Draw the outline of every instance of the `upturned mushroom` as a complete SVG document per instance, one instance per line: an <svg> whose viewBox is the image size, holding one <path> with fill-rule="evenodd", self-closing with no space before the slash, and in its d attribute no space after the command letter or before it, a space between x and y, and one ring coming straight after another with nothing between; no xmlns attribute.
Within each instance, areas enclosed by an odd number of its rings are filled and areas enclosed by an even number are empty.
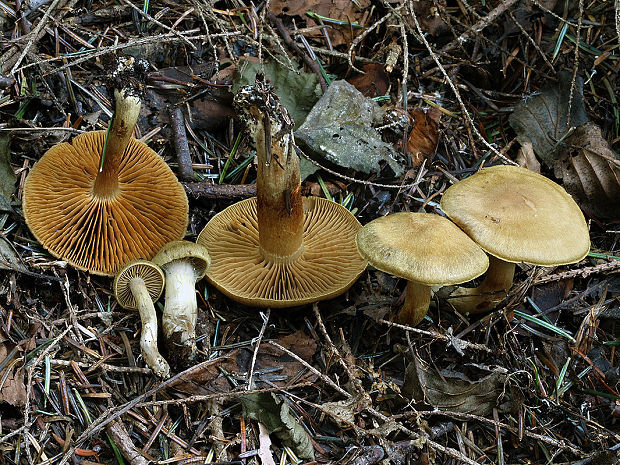
<svg viewBox="0 0 620 465"><path fill-rule="evenodd" d="M116 275L113 285L114 292L119 305L127 309L138 310L141 318L142 326L140 342L141 352L146 364L151 368L156 375L162 378L168 378L170 371L168 364L157 348L158 330L157 318L154 306L154 302L158 300L164 288L165 280L164 273L157 265L145 260L136 260L125 265Z"/></svg>
<svg viewBox="0 0 620 465"><path fill-rule="evenodd" d="M187 241L172 241L164 246L153 259L154 263L162 268L166 276L165 304L162 319L163 330L170 354L169 355L177 360L192 360L196 353L196 335L195 330L197 318L197 302L195 290L196 281L203 278L211 262L208 252L204 246Z"/></svg>
<svg viewBox="0 0 620 465"><path fill-rule="evenodd" d="M492 310L504 298L512 285L516 262L542 266L557 266L578 262L586 256L590 248L589 231L582 212L572 198L562 187L545 177L521 167L499 165L484 169L456 183L445 191L441 200L441 209L481 247L491 255L489 268L481 284L474 288L459 288L452 293L450 301L458 311L472 313L480 313Z"/></svg>
<svg viewBox="0 0 620 465"><path fill-rule="evenodd" d="M404 303L397 317L399 322L412 326L417 325L427 314L430 302L431 286L442 286L463 283L483 274L487 269L489 264L487 256L480 247L449 220L438 215L426 213L397 213L375 219L362 227L358 233L356 241L359 252L370 264L381 271L407 279L407 284Z"/></svg>
<svg viewBox="0 0 620 465"><path fill-rule="evenodd" d="M188 218L188 203L184 190L174 174L160 156L143 143L132 139L132 133L140 111L140 100L127 90L115 92L116 110L108 131L97 131L80 134L70 143L61 143L49 149L33 167L25 181L23 199L23 210L26 222L36 239L54 256L65 260L76 268L100 275L113 276L125 263L138 258L150 259L165 243L184 237Z"/></svg>
<svg viewBox="0 0 620 465"><path fill-rule="evenodd" d="M291 307L334 297L346 291L366 268L366 262L359 255L355 246L355 235L361 225L347 209L332 201L316 197L302 198L298 157L294 149L291 119L271 88L257 78L256 85L242 88L235 97L235 106L240 112L255 143L257 155L257 197L234 204L213 217L199 235L197 242L207 248L212 259L212 265L206 276L210 283L226 295L247 305L261 307Z"/></svg>

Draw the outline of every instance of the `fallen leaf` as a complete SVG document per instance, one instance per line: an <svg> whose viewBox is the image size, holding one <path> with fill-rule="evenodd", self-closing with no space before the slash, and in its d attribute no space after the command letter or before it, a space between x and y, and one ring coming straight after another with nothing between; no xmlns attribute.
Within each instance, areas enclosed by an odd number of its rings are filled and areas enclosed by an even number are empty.
<svg viewBox="0 0 620 465"><path fill-rule="evenodd" d="M498 368L491 370L484 370L479 379L473 380L468 379L463 373L446 370L437 371L416 356L414 361L410 363L406 369L404 382L401 391L404 397L419 402L425 402L438 409L484 416L489 415L495 407L505 410L507 406L499 403L504 392L507 375L505 370Z"/></svg>
<svg viewBox="0 0 620 465"><path fill-rule="evenodd" d="M26 389L24 381L24 369L20 362L14 363L18 358L14 357L8 362L3 370L0 370L0 380L2 383L0 386L0 403L7 403L13 406L18 407L24 406L26 402ZM0 363L1 365L10 352L6 344L0 342Z"/></svg>
<svg viewBox="0 0 620 465"><path fill-rule="evenodd" d="M0 269L18 271L28 271L24 265L15 251L11 243L2 235L0 235Z"/></svg>
<svg viewBox="0 0 620 465"><path fill-rule="evenodd" d="M431 161L435 154L439 139L438 124L441 113L437 110L430 110L426 112L416 109L410 112L414 122L407 141L407 149L411 157L413 168L417 167L421 165L424 159Z"/></svg>
<svg viewBox="0 0 620 465"><path fill-rule="evenodd" d="M349 44L354 37L363 30L360 28L354 28L347 25L348 22L360 22L362 18L363 13L371 4L371 0L358 0L354 2L347 0L272 0L269 5L272 12L277 15L283 14L289 16L299 16L305 19L308 27L318 25L315 21L306 15L308 11L337 21L341 21L346 24L341 25L326 22L328 34L333 47L345 44Z"/></svg>
<svg viewBox="0 0 620 465"><path fill-rule="evenodd" d="M266 428L263 424L259 422L259 443L258 456L260 457L262 465L276 465L272 454L270 449L271 443L268 430Z"/></svg>
<svg viewBox="0 0 620 465"><path fill-rule="evenodd" d="M440 15L439 8L440 4L444 9L448 1L444 0L437 1L431 0L416 0L418 1L412 2L413 8L421 28L423 32L436 37L449 32L449 27ZM406 15L405 18L411 27L415 29L415 23L411 15Z"/></svg>
<svg viewBox="0 0 620 465"><path fill-rule="evenodd" d="M586 123L576 129L563 145L553 165L556 176L563 178L565 189L578 200L581 206L598 216L616 219L620 218L620 161L610 147L607 141L603 138L600 128L593 123Z"/></svg>
<svg viewBox="0 0 620 465"><path fill-rule="evenodd" d="M9 150L10 138L9 133L0 134L0 211L12 211L11 202L12 196L15 190L16 176L10 164L10 148Z"/></svg>
<svg viewBox="0 0 620 465"><path fill-rule="evenodd" d="M277 61L263 62L251 58L241 59L235 74L232 89L234 95L242 86L254 84L258 72L264 70L265 76L274 88L282 104L289 112L297 128L301 126L309 113L322 94L317 76L313 73L308 73L302 70L296 62L292 62L292 70ZM288 63L288 59L284 57L278 57L282 63Z"/></svg>
<svg viewBox="0 0 620 465"><path fill-rule="evenodd" d="M516 163L523 167L540 174L540 168L541 166L535 155L531 142L526 142L521 146L515 159Z"/></svg>
<svg viewBox="0 0 620 465"><path fill-rule="evenodd" d="M362 66L362 70L366 74L358 74L347 80L351 84L366 97L372 98L375 97L385 95L389 86L389 74L387 73L383 64L371 63Z"/></svg>
<svg viewBox="0 0 620 465"><path fill-rule="evenodd" d="M290 447L298 457L314 462L314 451L311 439L309 435L304 428L292 414L286 401L274 393L268 392L266 393L258 393L246 394L240 398L243 409L243 415L248 418L259 422L263 424L269 432L274 434L281 441L283 445Z"/></svg>
<svg viewBox="0 0 620 465"><path fill-rule="evenodd" d="M582 93L583 81L580 77L576 78L572 99L570 97L572 74L563 72L558 75L559 82L543 89L540 93L527 97L517 106L509 117L509 123L516 132L518 141L523 145L528 142L532 143L534 151L542 161L548 165L553 166L560 141L567 135L570 128L579 126L587 122L587 118ZM570 119L569 116L569 101L570 103Z"/></svg>

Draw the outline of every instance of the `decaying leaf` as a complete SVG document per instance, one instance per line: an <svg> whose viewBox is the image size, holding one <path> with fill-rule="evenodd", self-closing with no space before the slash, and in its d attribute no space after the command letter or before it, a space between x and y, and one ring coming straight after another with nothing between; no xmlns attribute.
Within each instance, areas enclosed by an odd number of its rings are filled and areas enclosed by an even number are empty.
<svg viewBox="0 0 620 465"><path fill-rule="evenodd" d="M12 360L8 361L4 369L0 371L0 404L5 403L17 407L25 406L26 400L26 388L24 382L24 369L18 357L12 357ZM3 364L10 351L4 343L0 343L0 364Z"/></svg>
<svg viewBox="0 0 620 465"><path fill-rule="evenodd" d="M509 122L517 134L517 139L522 145L528 142L532 143L534 151L543 162L550 166L553 165L560 142L565 138L571 127L576 127L587 122L587 118L582 93L583 81L580 77L576 77L572 100L570 96L572 74L564 72L559 74L559 82L542 90L539 94L534 94L528 97L517 106L509 118ZM570 119L569 116L569 100L570 102Z"/></svg>
<svg viewBox="0 0 620 465"><path fill-rule="evenodd" d="M476 380L470 380L462 373L447 370L437 371L417 357L407 367L401 392L405 398L427 403L438 409L484 416L489 415L495 406L503 410L508 406L502 404L502 395L505 390L506 371L502 369L486 370L485 374Z"/></svg>
<svg viewBox="0 0 620 465"><path fill-rule="evenodd" d="M305 19L308 26L315 26L316 22L305 14L311 12L335 20L343 22L342 26L329 22L327 30L333 47L349 43L361 29L353 28L347 25L348 21L360 23L363 13L371 4L370 0L358 0L354 2L349 0L273 0L270 3L270 8L276 15L283 14L290 16L299 16Z"/></svg>
<svg viewBox="0 0 620 465"><path fill-rule="evenodd" d="M424 159L431 161L435 154L439 139L438 124L441 113L437 110L430 110L426 112L420 109L416 109L410 112L414 122L414 124L407 141L407 149L411 157L413 167L417 167L421 165Z"/></svg>
<svg viewBox="0 0 620 465"><path fill-rule="evenodd" d="M603 137L600 128L592 123L586 123L576 129L563 146L554 164L555 175L563 179L565 189L576 198L582 207L592 212L596 215L616 219L620 218L620 160Z"/></svg>
<svg viewBox="0 0 620 465"><path fill-rule="evenodd" d="M391 145L382 141L380 135L373 125L382 122L382 111L376 102L363 96L358 90L346 81L340 80L333 82L311 111L304 123L295 133L296 140L308 153L324 158L335 165L367 173L380 170L380 162L385 161L398 177L405 170L398 161L396 152Z"/></svg>
<svg viewBox="0 0 620 465"><path fill-rule="evenodd" d="M12 207L10 205L12 195L15 189L15 185L16 177L10 163L10 148L9 150L10 137L8 133L0 134L0 211L12 211Z"/></svg>
<svg viewBox="0 0 620 465"><path fill-rule="evenodd" d="M176 390L190 394L199 394L203 395L232 391L232 386L224 374L237 378L242 383L245 379L253 354L253 347L234 349L225 357L220 357L212 364L205 364L200 370L196 370L180 379L173 384ZM266 372L273 377L269 379L269 386L277 385L283 386L302 372L308 371L303 364L271 345L261 344L255 363L254 370L255 376L254 380L258 387L269 387L266 385L261 384L261 372ZM303 360L310 362L317 348L316 341L308 336L302 330L280 338L276 342L294 353ZM304 379L315 380L315 375L309 374Z"/></svg>
<svg viewBox="0 0 620 465"><path fill-rule="evenodd" d="M276 60L260 63L257 59L246 58L241 60L235 73L232 91L234 95L242 86L254 84L257 72L264 71L265 76L270 82L284 107L288 110L297 128L301 126L312 108L322 95L317 76L313 73L308 73L299 69L298 64L293 61L293 71ZM288 58L280 57L281 63L288 63Z"/></svg>
<svg viewBox="0 0 620 465"><path fill-rule="evenodd" d="M26 267L25 267L9 241L2 235L0 235L0 269L6 270L23 271L28 271Z"/></svg>
<svg viewBox="0 0 620 465"><path fill-rule="evenodd" d="M243 409L243 413L245 417L261 422L267 429L271 435L272 433L279 438L283 445L290 447L301 458L314 461L314 451L310 436L303 427L292 415L287 403L281 398L275 394L269 392L267 393L260 393L248 394L240 398Z"/></svg>
<svg viewBox="0 0 620 465"><path fill-rule="evenodd" d="M387 73L383 64L374 63L364 64L361 69L366 73L364 74L358 74L347 80L351 84L366 97L372 98L383 95L387 92L389 85L389 74Z"/></svg>
<svg viewBox="0 0 620 465"><path fill-rule="evenodd" d="M615 218L620 217L620 160L603 137L600 128L594 124L587 122L582 93L582 80L577 77L569 112L569 100L571 77L570 73L560 73L558 84L544 89L540 94L529 98L516 107L509 121L523 147L531 143L534 151L546 165L553 168L556 176L562 179L565 189L578 201L581 206L597 216Z"/></svg>

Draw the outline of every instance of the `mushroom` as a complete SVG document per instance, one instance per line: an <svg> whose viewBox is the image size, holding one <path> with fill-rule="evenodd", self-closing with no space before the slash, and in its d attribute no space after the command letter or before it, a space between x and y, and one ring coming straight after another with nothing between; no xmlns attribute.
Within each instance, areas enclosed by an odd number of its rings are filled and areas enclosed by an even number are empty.
<svg viewBox="0 0 620 465"><path fill-rule="evenodd" d="M341 205L326 199L314 197L301 198L299 159L295 151L290 117L270 87L257 78L256 85L243 87L235 97L235 104L246 121L248 129L255 143L257 155L257 197L238 202L214 216L199 235L197 241L208 249L213 263L206 276L209 282L227 296L247 305L261 307L291 307L334 297L346 291L366 268L366 262L359 255L355 246L355 235L361 226L355 217Z"/></svg>
<svg viewBox="0 0 620 465"><path fill-rule="evenodd" d="M479 313L489 311L505 298L512 284L516 263L546 266L556 266L578 262L586 256L590 248L589 232L583 214L573 199L562 187L543 176L521 167L499 165L484 169L456 183L445 191L441 200L441 209L478 244L491 255L489 268L482 283L476 288L459 288L452 293L450 301L460 312Z"/></svg>
<svg viewBox="0 0 620 465"><path fill-rule="evenodd" d="M187 241L172 241L164 246L153 259L154 263L162 268L166 276L165 304L162 319L163 330L170 351L180 360L193 359L196 352L195 331L197 316L197 302L195 292L195 285L196 281L203 278L211 262L208 252L204 246Z"/></svg>
<svg viewBox="0 0 620 465"><path fill-rule="evenodd" d="M398 315L398 322L412 326L417 325L427 313L431 295L431 287L458 284L471 280L485 272L489 264L486 253L455 225L447 219L438 215L426 213L397 213L375 219L363 226L357 235L356 243L360 254L368 260L369 264L380 270L408 280L405 295L405 301Z"/></svg>
<svg viewBox="0 0 620 465"><path fill-rule="evenodd" d="M158 328L154 302L158 300L164 288L165 279L163 271L154 263L144 260L135 260L123 266L114 279L113 288L118 303L124 308L133 310L138 309L141 318L142 326L140 344L141 352L146 363L156 375L162 378L168 378L170 370L168 363L160 354L157 347L157 336Z"/></svg>
<svg viewBox="0 0 620 465"><path fill-rule="evenodd" d="M166 242L184 237L188 218L188 206L186 193L174 174L160 156L143 143L131 138L139 114L140 100L126 91L115 91L116 110L106 138L106 130L80 134L70 143L61 143L49 149L33 167L25 181L23 199L23 210L26 221L35 238L54 256L65 260L76 268L100 275L113 276L125 263L138 258L150 259Z"/></svg>

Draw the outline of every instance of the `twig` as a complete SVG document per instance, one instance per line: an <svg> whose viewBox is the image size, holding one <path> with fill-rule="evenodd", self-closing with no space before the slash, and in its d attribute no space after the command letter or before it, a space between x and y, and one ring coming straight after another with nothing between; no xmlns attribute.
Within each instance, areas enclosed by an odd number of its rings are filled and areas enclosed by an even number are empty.
<svg viewBox="0 0 620 465"><path fill-rule="evenodd" d="M620 260L614 260L612 261L588 267L566 271L545 276L534 280L533 284L540 284L562 280L577 277L579 276L584 278L592 274L610 272L616 272L620 271Z"/></svg>
<svg viewBox="0 0 620 465"><path fill-rule="evenodd" d="M106 426L106 430L115 444L120 450L123 456L129 461L130 465L147 465L151 462L145 458L135 446L124 426L119 420L112 421Z"/></svg>
<svg viewBox="0 0 620 465"><path fill-rule="evenodd" d="M248 374L247 385L246 390L252 390L254 386L253 378L255 365L258 353L263 336L269 320L270 314L270 308L267 308L265 313L261 312L260 313L263 323L258 336L255 339L255 346L250 367Z"/></svg>
<svg viewBox="0 0 620 465"><path fill-rule="evenodd" d="M477 34L491 24L501 15L507 11L521 0L504 0L495 8L489 12L486 16L476 23L469 29L454 40L447 44L437 53L438 55L445 54L461 46L466 42L473 38ZM424 58L421 62L421 68L424 68L432 63L435 58L432 56Z"/></svg>
<svg viewBox="0 0 620 465"><path fill-rule="evenodd" d="M452 338L436 331L432 330L425 330L400 324L382 319L379 319L378 322L384 324L411 332L413 332L443 340L453 344L457 343L459 347L468 348L476 350L481 350L490 353L494 352L489 348L482 344L473 343L460 339L455 336Z"/></svg>
<svg viewBox="0 0 620 465"><path fill-rule="evenodd" d="M101 363L103 364L96 365L102 369L102 370L107 371L121 373L129 373L149 375L152 374L152 370L150 368L132 367L121 367L113 365ZM55 366L71 366L72 361L68 360L54 359L50 359L50 363ZM89 368L94 365L91 363L78 362L74 361L81 368Z"/></svg>
<svg viewBox="0 0 620 465"><path fill-rule="evenodd" d="M192 166L192 161L189 148L185 126L185 120L181 108L177 107L169 110L173 134L173 140L177 156L179 177L183 180L188 181L192 181L194 178L194 172Z"/></svg>
<svg viewBox="0 0 620 465"><path fill-rule="evenodd" d="M284 41L304 62L317 76L322 90L324 93L327 89L327 84L321 72L320 66L318 62L314 60L312 60L308 54L298 46L292 38L288 30L284 25L281 19L276 17L272 11L267 14L267 19L275 24Z"/></svg>
<svg viewBox="0 0 620 465"><path fill-rule="evenodd" d="M220 184L212 184L205 182L198 183L182 183L188 196L195 199L230 200L244 199L256 196L256 184L242 184L236 185Z"/></svg>
<svg viewBox="0 0 620 465"><path fill-rule="evenodd" d="M39 34L48 21L49 17L52 12L56 7L61 0L54 0L52 4L49 6L44 15L37 24L36 28L31 32L31 37L9 73L11 75L15 73L19 67L24 58L28 53L37 40Z"/></svg>

